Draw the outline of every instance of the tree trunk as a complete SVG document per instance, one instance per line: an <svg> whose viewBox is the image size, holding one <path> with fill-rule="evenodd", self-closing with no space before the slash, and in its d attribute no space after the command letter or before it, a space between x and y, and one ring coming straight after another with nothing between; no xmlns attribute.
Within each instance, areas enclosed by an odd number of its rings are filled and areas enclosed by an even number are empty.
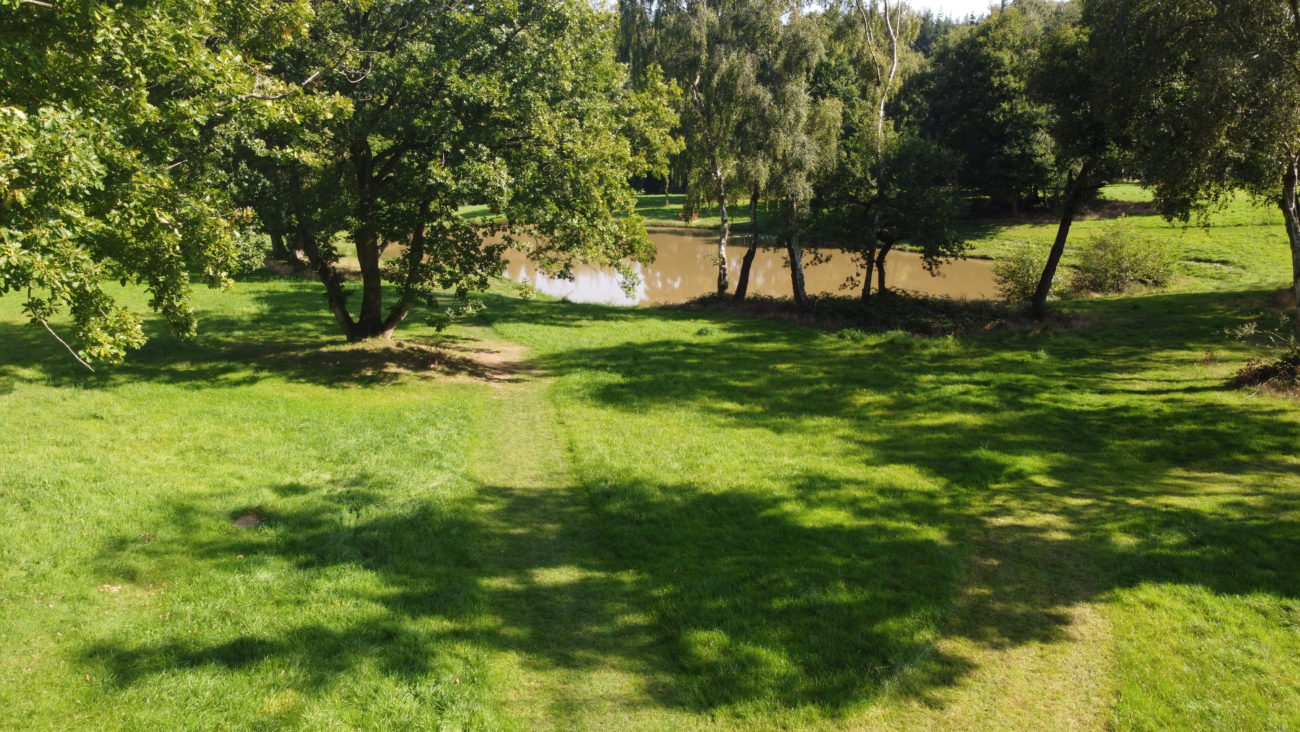
<svg viewBox="0 0 1300 732"><path fill-rule="evenodd" d="M291 265L295 268L303 267L304 263L298 255L298 248L292 241L292 233L287 211L281 210L272 221L263 221L271 241L271 258Z"/></svg>
<svg viewBox="0 0 1300 732"><path fill-rule="evenodd" d="M875 266L875 259L876 251L874 247L867 251L865 256L866 266L861 299L864 302L870 301L872 284L874 278Z"/></svg>
<svg viewBox="0 0 1300 732"><path fill-rule="evenodd" d="M864 302L870 298L873 275L876 265L875 257L879 240L880 218L880 212L877 205L877 210L873 211L871 220L868 226L868 247L866 261L866 269L861 297ZM883 165L877 175L883 179Z"/></svg>
<svg viewBox="0 0 1300 732"><path fill-rule="evenodd" d="M419 217L414 230L410 246L404 256L406 260L406 277L401 287L399 299L383 323L381 337L390 338L397 327L407 316L415 299L416 287L420 279L419 268L423 261L427 244L426 227L425 223L433 201L425 200L419 206Z"/></svg>
<svg viewBox="0 0 1300 732"><path fill-rule="evenodd" d="M717 294L720 296L725 294L729 288L728 275L727 248L730 231L730 222L728 216L725 183L720 170L715 165L715 179L717 183L717 197L721 222L718 241L717 262L718 267L717 282Z"/></svg>
<svg viewBox="0 0 1300 732"><path fill-rule="evenodd" d="M759 228L757 207L759 199L759 191L756 186L751 192L750 205L751 227L751 239L747 250L743 258L736 291L734 297L738 301L742 301L746 298L749 280L759 241Z"/></svg>
<svg viewBox="0 0 1300 732"><path fill-rule="evenodd" d="M285 246L283 232L277 228L268 232L271 240L271 257L277 260L287 261L288 257L288 251Z"/></svg>
<svg viewBox="0 0 1300 732"><path fill-rule="evenodd" d="M892 248L892 244L884 244L877 252L875 265L877 273L877 294L883 294L887 292L885 260L888 254Z"/></svg>
<svg viewBox="0 0 1300 732"><path fill-rule="evenodd" d="M325 260L317 244L305 205L300 178L295 177L290 185L295 213L294 242L295 246L303 251L316 275L325 287L327 302L345 336L352 341L355 324L348 309L347 301L349 294L343 287L340 275L330 262Z"/></svg>
<svg viewBox="0 0 1300 732"><path fill-rule="evenodd" d="M361 227L355 235L356 250L360 266L362 283L362 298L361 309L354 328L349 340L355 341L382 336L384 332L382 273L380 263L380 248L378 235L363 217Z"/></svg>
<svg viewBox="0 0 1300 732"><path fill-rule="evenodd" d="M1042 319L1047 315L1047 300L1051 290L1055 274L1068 239L1069 232L1077 211L1078 201L1082 188L1081 179L1086 171L1086 167L1078 176L1071 173L1067 180L1062 203L1057 233L1031 304L1031 313L1035 318Z"/></svg>
<svg viewBox="0 0 1300 732"><path fill-rule="evenodd" d="M1293 270L1292 290L1296 300L1292 313L1292 323L1296 332L1300 335L1300 206L1297 199L1297 184L1300 177L1300 158L1294 158L1289 162L1284 178L1283 196L1280 205L1284 218L1290 246Z"/></svg>
<svg viewBox="0 0 1300 732"><path fill-rule="evenodd" d="M802 259L802 253L799 243L799 233L797 217L797 207L794 201L788 201L787 206L787 248L790 264L793 296L797 305L801 307L807 307L810 303L806 293Z"/></svg>
<svg viewBox="0 0 1300 732"><path fill-rule="evenodd" d="M356 222L353 238L361 273L362 287L362 299L360 312L354 327L348 337L351 342L382 336L384 332L382 273L380 263L381 244L377 218L376 184L373 167L374 160L368 139L358 138L353 141L351 155L358 201L355 211Z"/></svg>

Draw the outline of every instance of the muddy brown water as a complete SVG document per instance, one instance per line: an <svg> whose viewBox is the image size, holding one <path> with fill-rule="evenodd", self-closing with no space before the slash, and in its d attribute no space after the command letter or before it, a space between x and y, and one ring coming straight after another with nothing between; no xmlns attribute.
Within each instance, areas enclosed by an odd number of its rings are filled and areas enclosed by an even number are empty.
<svg viewBox="0 0 1300 732"><path fill-rule="evenodd" d="M543 294L576 302L627 305L675 304L716 291L716 232L707 231L650 230L650 240L658 247L654 263L632 267L641 281L630 296L622 291L620 278L613 270L590 267L577 268L572 281L546 275L519 253L508 254L505 276L513 281L530 284ZM932 295L969 299L990 299L997 296L991 261L962 258L945 263L936 277L925 270L920 256L912 252L894 251L887 258L887 286ZM805 275L807 292L812 295L857 295L858 289L845 287L851 276L861 276L861 267L849 254L839 250L825 249L805 253ZM785 251L766 239L758 251L751 272L749 292L756 295L787 297L791 295L790 272ZM733 237L727 253L733 291L748 243L746 237Z"/></svg>

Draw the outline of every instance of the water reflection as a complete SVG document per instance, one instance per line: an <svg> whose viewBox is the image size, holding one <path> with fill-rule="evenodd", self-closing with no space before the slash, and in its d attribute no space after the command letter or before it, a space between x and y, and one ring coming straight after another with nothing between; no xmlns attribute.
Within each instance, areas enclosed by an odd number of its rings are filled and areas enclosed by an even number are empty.
<svg viewBox="0 0 1300 732"><path fill-rule="evenodd" d="M650 238L657 248L656 260L651 265L633 265L641 281L630 296L622 291L620 278L611 270L586 267L577 269L574 281L548 276L521 255L512 253L508 259L505 275L513 281L530 284L544 294L576 302L627 305L680 303L716 290L716 234L711 232L651 230ZM928 294L970 299L993 298L997 293L990 261L984 260L957 260L945 264L937 277L924 270L920 255L896 250L887 259L889 287ZM847 254L834 250L822 250L820 260L805 267L806 286L809 294L857 294L843 288L849 277L860 272L859 265ZM785 297L791 295L790 276L784 249L760 246L752 268L749 290L750 294ZM733 291L748 240L738 236L727 250Z"/></svg>

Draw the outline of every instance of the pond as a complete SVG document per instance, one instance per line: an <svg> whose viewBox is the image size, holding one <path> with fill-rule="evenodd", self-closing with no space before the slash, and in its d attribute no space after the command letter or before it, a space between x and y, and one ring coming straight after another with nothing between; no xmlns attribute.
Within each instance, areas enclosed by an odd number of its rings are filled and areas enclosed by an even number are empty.
<svg viewBox="0 0 1300 732"><path fill-rule="evenodd" d="M716 232L704 231L652 229L649 237L658 249L653 264L633 266L641 281L631 296L624 293L618 275L611 270L589 267L577 268L574 281L548 276L521 255L509 254L505 276L516 282L527 283L547 295L576 302L627 305L676 304L716 291ZM998 296L991 264L989 260L963 259L947 262L936 277L925 270L919 254L894 250L887 259L887 286L926 294L969 299L990 299ZM809 295L857 295L858 288L845 289L851 276L861 277L861 266L848 254L839 250L824 249L805 252L805 283ZM784 247L760 246L751 271L749 293L756 295L787 297L791 294L790 273ZM727 252L733 292L748 242L748 238L734 236Z"/></svg>

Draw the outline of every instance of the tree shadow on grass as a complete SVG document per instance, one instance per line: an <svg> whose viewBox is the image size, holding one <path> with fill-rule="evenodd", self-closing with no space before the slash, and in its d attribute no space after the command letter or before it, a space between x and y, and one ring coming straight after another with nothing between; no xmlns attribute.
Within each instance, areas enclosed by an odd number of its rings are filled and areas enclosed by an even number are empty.
<svg viewBox="0 0 1300 732"><path fill-rule="evenodd" d="M144 381L199 388L247 386L270 379L332 387L377 386L412 380L512 381L527 375L523 364L482 357L488 349L475 338L438 332L412 321L393 340L348 345L335 328L316 283L293 277L274 278L262 276L247 284L249 292L242 296L253 305L241 314L230 314L236 308L198 312L200 330L194 339L180 339L155 317L146 321L147 343L120 364L97 364L95 373L87 372L42 331L33 326L7 322L0 323L0 377L18 377L38 373L53 385L108 389L129 382Z"/></svg>
<svg viewBox="0 0 1300 732"><path fill-rule="evenodd" d="M576 397L633 415L660 409L687 411L703 431L761 427L785 435L842 429L849 452L835 457L861 460L867 475L878 465L908 465L936 479L961 507L942 525L964 539L971 557L962 609L948 620L947 634L994 648L1067 638L1074 607L1142 583L1191 584L1222 594L1259 593L1290 601L1300 599L1300 578L1290 569L1300 563L1300 524L1290 518L1300 507L1300 463L1286 459L1300 442L1300 423L1288 402L1214 398L1223 385L1212 377L1173 377L1206 347L1221 346L1224 320L1252 310L1263 293L1154 296L1135 304L1118 300L1087 303L1101 323L1088 332L1049 337L999 334L953 342L893 338L862 348L729 327L717 338L669 339L626 346L575 349L546 358L541 366L553 374L600 373L570 383ZM856 491L825 497L852 505ZM1171 319L1149 326L1153 313ZM873 515L865 504L855 513Z"/></svg>
<svg viewBox="0 0 1300 732"><path fill-rule="evenodd" d="M935 693L973 672L976 661L940 650L939 633L993 649L1067 640L1076 606L1142 583L1194 584L1218 593L1258 593L1299 600L1300 526L1288 517L1297 509L1293 453L1300 429L1287 405L1207 398L1165 375L1185 351L1218 342L1212 316L1181 327L1140 328L1153 309L1232 313L1243 297L1169 296L1132 310L1123 301L1089 303L1104 324L1089 333L1042 336L1000 335L953 342L898 339L856 348L808 330L725 320L713 335L568 350L539 359L538 367L556 376L601 374L568 384L580 398L631 415L657 409L690 410L702 430L759 427L786 434L834 428L843 434L841 458L862 461L862 483L806 471L784 477L780 496L609 476L554 490L485 484L472 505L386 500L391 488L362 477L348 503L327 485L281 487L282 505L266 506L267 532L189 532L152 544L135 577L178 556L193 557L218 574L239 572L238 555L272 557L312 576L344 571L366 576L354 600L382 608L382 614L298 623L263 636L237 634L199 645L180 636L154 643L102 642L84 652L126 686L175 669L237 669L275 659L291 659L321 685L342 681L364 663L377 663L392 683L411 684L443 667L452 642L515 654L533 669L622 670L640 681L644 704L720 714L806 708L831 718L870 702L898 674L910 674L905 692L941 705ZM879 465L904 465L932 478L940 488L929 492L884 488L868 479ZM525 305L497 317L528 317L547 308ZM244 506L209 506L195 515L228 515ZM1249 487L1212 499L1236 478ZM114 567L123 545L110 545L104 561Z"/></svg>
<svg viewBox="0 0 1300 732"><path fill-rule="evenodd" d="M941 508L905 496L879 497L868 514L837 524L808 524L792 502L748 493L707 493L694 486L617 483L550 489L481 485L475 506L412 501L389 503L389 488L363 475L346 486L279 486L279 501L252 509L227 496L210 505L171 501L173 530L146 544L126 535L106 546L99 562L106 582L149 582L152 568L169 566L182 558L230 581L258 568L288 565L308 582L299 593L320 598L313 585L357 576L350 594L332 597L337 614L305 612L302 620L275 615L270 630L196 641L180 626L162 640L101 639L80 654L121 689L176 671L211 674L262 666L298 668L302 692L331 688L364 667L377 668L390 683L407 686L427 681L463 643L487 652L511 651L533 670L621 671L636 677L643 703L707 712L732 709L816 707L831 715L872 699L896 672L933 656L933 620L944 611L958 570L956 556L932 525L948 521ZM809 503L850 488L825 477L805 474L799 481ZM265 523L254 530L212 524L253 509ZM962 665L952 658L930 683L950 683ZM283 602L262 611L282 614Z"/></svg>
<svg viewBox="0 0 1300 732"><path fill-rule="evenodd" d="M244 597L245 606L225 598L211 598L246 617L244 624L265 628L255 633L232 632L216 643L196 641L189 622L173 625L168 638L140 644L128 638L93 643L82 653L120 687L141 683L154 675L190 670L244 669L267 663L294 669L297 682L307 691L332 687L363 665L375 664L383 675L412 683L440 667L439 641L420 620L437 619L447 624L463 624L467 635L476 614L476 559L471 538L476 529L465 505L409 498L388 482L363 474L328 484L292 483L270 488L279 499L251 507L229 492L201 501L165 500L166 525L148 536L124 535L106 544L98 559L99 572L110 581L150 584L179 563L197 563L188 574L225 588L253 575L269 573L298 589L286 595L279 587L267 587L269 599ZM374 578L382 582L341 582L346 589L322 593L321 588L340 581L340 575L353 579ZM255 528L237 526L230 518L251 514L259 520ZM319 611L311 602L343 608L339 612Z"/></svg>

